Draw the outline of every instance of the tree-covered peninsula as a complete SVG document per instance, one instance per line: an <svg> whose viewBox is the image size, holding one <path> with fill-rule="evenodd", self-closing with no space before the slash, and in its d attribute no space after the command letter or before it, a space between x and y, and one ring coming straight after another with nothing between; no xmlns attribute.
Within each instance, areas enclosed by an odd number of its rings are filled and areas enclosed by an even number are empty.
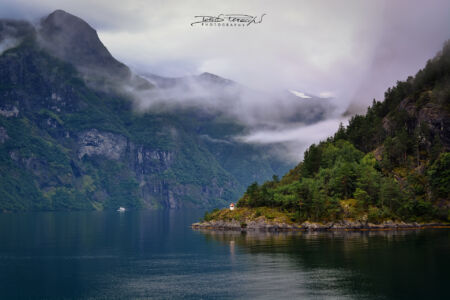
<svg viewBox="0 0 450 300"><path fill-rule="evenodd" d="M354 115L347 126L340 126L337 132L326 140L310 146L301 162L280 179L274 175L273 180L260 184L252 183L238 202L235 210L222 209L205 214L204 225L215 221L239 223L244 228L248 222L280 222L284 224L304 224L308 222L319 222L331 224L388 224L402 222L413 223L450 222L450 42L446 42L442 50L413 77L408 77L406 81L398 81L395 86L387 90L383 101L374 100L365 115Z"/></svg>

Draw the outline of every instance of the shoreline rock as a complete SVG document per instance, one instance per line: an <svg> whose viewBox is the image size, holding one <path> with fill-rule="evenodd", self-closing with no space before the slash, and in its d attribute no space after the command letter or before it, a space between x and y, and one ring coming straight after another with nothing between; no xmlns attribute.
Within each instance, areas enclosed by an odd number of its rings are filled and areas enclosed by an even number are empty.
<svg viewBox="0 0 450 300"><path fill-rule="evenodd" d="M398 230L413 229L436 228L450 228L450 224L433 222L431 223L420 223L414 222L410 223L406 223L402 221L394 221L390 220L377 224L367 222L357 221L343 220L335 222L322 223L305 221L307 222L299 224L275 223L271 223L260 221L238 222L237 220L227 221L218 220L220 221L199 222L191 225L192 229L230 231L264 231L272 232L295 231L354 231L377 230Z"/></svg>

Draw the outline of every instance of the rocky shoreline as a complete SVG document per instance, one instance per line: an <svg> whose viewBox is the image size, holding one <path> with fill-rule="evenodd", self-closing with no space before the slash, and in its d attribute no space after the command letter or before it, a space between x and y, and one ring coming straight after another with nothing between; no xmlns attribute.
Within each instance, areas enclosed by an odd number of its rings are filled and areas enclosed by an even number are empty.
<svg viewBox="0 0 450 300"><path fill-rule="evenodd" d="M282 223L259 221L239 222L235 220L230 221L215 220L211 221L195 223L190 226L194 229L230 231L265 231L272 232L295 231L337 231L342 230L346 231L371 230L397 230L412 229L435 228L450 228L450 223L415 223L417 222L407 223L399 221L394 221L390 220L377 224L361 221L341 220L341 221L325 223L310 222L306 222L299 224L294 224Z"/></svg>

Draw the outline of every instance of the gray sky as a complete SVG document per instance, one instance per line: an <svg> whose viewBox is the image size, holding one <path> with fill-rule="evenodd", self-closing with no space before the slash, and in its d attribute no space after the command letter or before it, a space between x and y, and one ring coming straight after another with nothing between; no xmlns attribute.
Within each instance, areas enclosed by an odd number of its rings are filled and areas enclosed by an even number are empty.
<svg viewBox="0 0 450 300"><path fill-rule="evenodd" d="M396 82L416 73L442 46L445 40L450 39L450 0L395 0L365 1L359 0L323 1L281 0L277 1L255 0L200 0L196 1L150 0L80 0L76 1L60 0L0 0L0 18L23 18L34 21L56 9L62 9L80 17L96 28L102 41L116 58L138 71L149 72L165 76L180 76L199 73L207 71L261 90L289 89L321 96L333 96L342 112L349 109L353 112L362 111L374 98L381 100L385 90ZM196 15L217 15L222 13L238 13L254 15L267 14L261 23L242 28L229 28L190 26ZM329 135L334 132L340 119L336 118L333 126L326 122L299 132L314 132L316 138ZM248 137L248 141L265 143L268 136L279 139L274 131L260 139L258 133ZM291 130L283 136L297 135Z"/></svg>

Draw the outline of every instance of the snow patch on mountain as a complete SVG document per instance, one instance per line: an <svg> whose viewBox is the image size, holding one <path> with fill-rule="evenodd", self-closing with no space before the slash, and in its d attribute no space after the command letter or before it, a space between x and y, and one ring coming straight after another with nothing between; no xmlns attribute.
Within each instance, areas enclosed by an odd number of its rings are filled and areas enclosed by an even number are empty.
<svg viewBox="0 0 450 300"><path fill-rule="evenodd" d="M289 92L296 96L304 99L308 99L312 98L312 97L305 94L305 93L293 90L289 90Z"/></svg>

